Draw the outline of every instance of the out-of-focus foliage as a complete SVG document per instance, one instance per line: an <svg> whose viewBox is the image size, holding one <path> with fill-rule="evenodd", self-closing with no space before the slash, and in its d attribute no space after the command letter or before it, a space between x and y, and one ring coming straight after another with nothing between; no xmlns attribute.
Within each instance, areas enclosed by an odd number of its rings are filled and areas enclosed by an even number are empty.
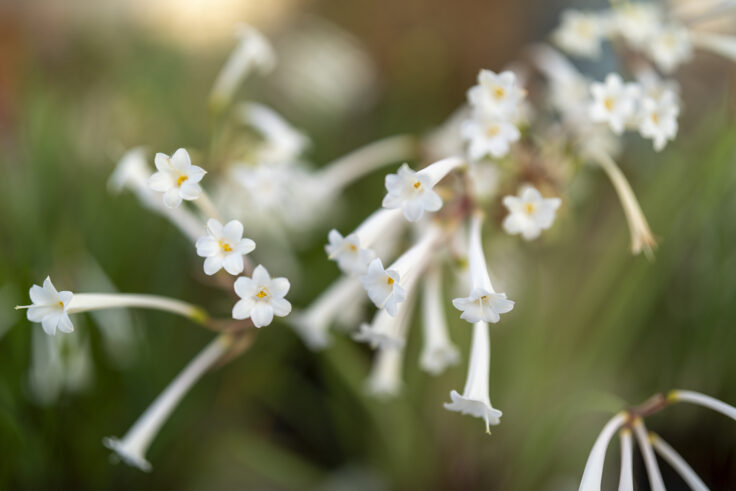
<svg viewBox="0 0 736 491"><path fill-rule="evenodd" d="M461 387L464 364L434 380L416 367L418 342L410 341L404 395L392 402L374 401L362 393L371 353L339 333L331 350L312 355L283 322L262 330L255 346L242 357L204 378L174 413L151 449L152 474L110 463L100 440L107 435L120 435L210 336L178 318L154 312L134 312L136 358L123 368L106 353L103 338L91 316L77 326L90 339L94 371L88 390L64 392L47 407L34 402L29 380L32 326L11 307L26 300L27 288L52 273L57 286L74 289L80 269L93 258L120 291L157 293L194 301L226 315L232 303L201 281L201 265L192 248L168 223L142 209L131 195L114 197L106 192L106 180L122 150L140 143L167 153L180 146L206 150L210 144L206 97L226 49L188 52L133 26L119 26L105 36L84 26L44 32L18 12L2 28L3 73L0 79L0 369L0 486L4 489L575 489L588 453L603 421L625 401L636 403L661 389L690 388L736 402L736 328L736 127L733 122L733 100L698 90L677 142L657 156L645 145L635 148L623 162L661 245L654 262L628 254L626 225L610 185L600 172L589 168L575 184L576 192L588 194L584 207L564 206L560 221L545 239L529 245L509 237L496 240L490 266L503 271L518 307L493 332L491 384L494 404L504 411L503 423L486 436L479 421L443 410L450 387ZM521 55L521 41L491 17L504 13L519 23L525 19L500 3L481 12L490 25L469 35L464 24L480 14L470 2L460 2L446 19L439 11L421 10L440 31L416 26L405 35L397 35L412 7L398 6L395 18L370 2L323 3L310 7L363 35L368 15L394 19L387 27L390 47L371 35L364 39L383 77L375 107L328 122L294 112L300 126L313 135L313 160L322 163L361 144L398 131L422 131L440 122L462 99L479 67L497 68ZM673 444L715 490L736 482L736 427L724 418L700 409L678 406L652 419L649 426ZM306 273L290 295L294 305L305 305L339 273L323 256L323 230L299 252ZM349 191L339 226L347 231L377 206L383 193L380 174ZM526 40L541 39L557 14L550 4L547 21L536 17L523 27ZM452 336L466 354L471 337L467 322L453 321ZM279 108L278 94L262 83L244 93L261 96ZM717 72L733 83L734 68ZM713 72L708 60L692 69Z"/></svg>

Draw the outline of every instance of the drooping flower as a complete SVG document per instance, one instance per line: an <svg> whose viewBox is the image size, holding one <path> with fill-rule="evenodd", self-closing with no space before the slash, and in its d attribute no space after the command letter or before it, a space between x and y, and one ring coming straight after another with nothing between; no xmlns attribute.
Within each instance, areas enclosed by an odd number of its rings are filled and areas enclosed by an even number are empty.
<svg viewBox="0 0 736 491"><path fill-rule="evenodd" d="M452 157L436 162L417 172L409 168L407 164L403 164L399 169L397 174L388 174L385 179L385 185L388 192L382 203L383 207L391 209L400 208L407 220L415 222L421 219L425 211L435 212L442 207L442 199L432 188L450 172L464 164L463 159Z"/></svg>
<svg viewBox="0 0 736 491"><path fill-rule="evenodd" d="M647 44L649 54L658 67L665 72L671 72L681 64L689 60L692 56L693 50L692 42L688 30L681 26L676 25L672 25L664 28L655 35Z"/></svg>
<svg viewBox="0 0 736 491"><path fill-rule="evenodd" d="M637 100L640 90L636 83L625 83L617 73L611 73L606 78L604 83L593 83L590 88L594 99L589 108L589 115L594 122L604 123L608 124L612 131L618 135L622 134L627 124L635 114Z"/></svg>
<svg viewBox="0 0 736 491"><path fill-rule="evenodd" d="M503 225L505 232L513 235L520 234L528 241L537 238L543 230L550 229L555 219L556 212L561 203L560 198L543 198L537 189L532 186L525 186L520 191L518 196L504 196L503 203L510 213L504 220Z"/></svg>
<svg viewBox="0 0 736 491"><path fill-rule="evenodd" d="M149 186L155 191L164 193L163 198L165 205L171 208L179 206L182 200L196 200L203 191L199 184L206 172L200 167L192 165L190 157L186 149L180 147L171 157L162 153L157 153L155 157L155 164L158 171L149 178Z"/></svg>
<svg viewBox="0 0 736 491"><path fill-rule="evenodd" d="M454 299L453 304L458 310L462 311L461 318L471 323L476 323L482 321L496 323L500 321L500 314L506 313L512 310L515 302L508 300L505 293L496 293L493 289L487 268L481 242L481 227L483 218L480 214L476 214L471 221L469 237L468 254L468 259L470 275L470 293L468 297Z"/></svg>
<svg viewBox="0 0 736 491"><path fill-rule="evenodd" d="M494 408L491 403L489 393L490 347L489 327L488 323L481 321L474 324L469 366L464 390L462 395L454 390L450 392L451 402L443 404L446 409L459 412L483 419L486 427L486 432L490 434L490 425L499 425L502 414L500 410Z"/></svg>
<svg viewBox="0 0 736 491"><path fill-rule="evenodd" d="M241 277L236 280L234 286L235 292L241 299L234 305L232 313L233 318L239 320L251 318L255 327L267 326L272 322L274 315L281 317L288 315L291 311L291 303L284 298L290 287L289 280L283 277L271 278L265 267L258 265L254 270L251 278Z"/></svg>
<svg viewBox="0 0 736 491"><path fill-rule="evenodd" d="M588 457L580 484L579 491L587 491L600 490L603 470L607 448L611 439L617 430L627 421L628 413L623 411L614 416L604 427L596 440Z"/></svg>
<svg viewBox="0 0 736 491"><path fill-rule="evenodd" d="M521 134L516 126L506 119L492 118L474 118L465 122L461 129L462 136L469 142L468 153L469 158L474 161L478 161L487 156L498 158L504 157L509 152L511 143L519 140Z"/></svg>
<svg viewBox="0 0 736 491"><path fill-rule="evenodd" d="M678 126L679 106L676 94L670 90L665 90L657 99L648 97L643 99L640 111L640 118L639 131L642 136L653 140L653 144L656 151L661 151L670 140L674 140L678 131Z"/></svg>
<svg viewBox="0 0 736 491"><path fill-rule="evenodd" d="M420 357L420 365L422 369L434 375L440 374L449 366L457 364L461 358L457 348L450 340L444 308L444 301L441 294L441 278L439 268L432 268L426 276L423 282L422 301L422 320L424 340L423 348Z"/></svg>
<svg viewBox="0 0 736 491"><path fill-rule="evenodd" d="M370 373L365 383L365 390L370 395L380 399L389 399L395 397L400 393L403 386L402 375L402 366L405 353L403 349L387 349L379 348L375 354Z"/></svg>
<svg viewBox="0 0 736 491"><path fill-rule="evenodd" d="M62 332L67 333L73 332L74 328L68 314L69 305L74 296L72 292L68 291L64 291L58 292L48 276L43 282L43 286L34 285L30 288L29 293L33 305L23 306L17 306L16 309L27 309L27 317L29 321L34 322L41 323L44 330L48 335L55 335L57 329Z"/></svg>
<svg viewBox="0 0 736 491"><path fill-rule="evenodd" d="M601 52L601 40L605 33L605 24L601 16L593 13L584 12L576 10L568 10L562 13L562 21L560 25L553 34L553 39L558 46L565 51L571 54L583 57L592 58L597 58Z"/></svg>
<svg viewBox="0 0 736 491"><path fill-rule="evenodd" d="M517 83L516 75L510 71L505 71L499 74L489 70L484 69L479 72L477 85L470 88L467 95L470 104L476 116L483 117L495 117L507 119L513 119L516 115L520 104L525 95L524 91Z"/></svg>
<svg viewBox="0 0 736 491"><path fill-rule="evenodd" d="M197 255L206 258L204 262L204 272L208 275L213 275L223 268L230 274L235 275L242 273L244 266L243 256L253 251L256 246L255 241L243 237L243 224L237 220L233 220L224 225L212 217L207 223L208 235L198 239L196 243Z"/></svg>

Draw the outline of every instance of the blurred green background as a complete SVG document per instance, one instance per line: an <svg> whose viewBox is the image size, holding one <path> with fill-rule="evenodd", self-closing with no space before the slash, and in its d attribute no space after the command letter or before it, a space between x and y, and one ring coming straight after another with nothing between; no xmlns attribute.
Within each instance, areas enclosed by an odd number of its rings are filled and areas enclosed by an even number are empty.
<svg viewBox="0 0 736 491"><path fill-rule="evenodd" d="M276 40L320 26L349 31L368 54L374 79L364 103L326 108L284 94L268 79L248 85L241 96L270 103L313 137L310 159L320 164L385 135L423 132L442 122L463 100L480 67L498 69L522 55L524 44L545 39L566 2L320 1L113 2L36 2L0 7L0 373L0 489L576 489L594 439L613 410L671 388L688 388L736 403L736 132L733 94L734 66L707 56L684 71L685 114L678 141L656 156L646 144L634 141L622 164L661 243L654 262L629 255L626 223L613 190L603 174L588 168L575 184L585 188L586 199L567 203L553 231L531 245L505 236L495 224L491 268L508 276L508 291L518 307L492 330L491 398L504 413L502 424L486 435L479 420L443 410L450 390L463 388L465 363L433 378L417 368L422 336L414 323L406 357L404 393L395 401L381 402L364 395L363 382L370 365L371 351L336 332L332 349L313 355L283 322L262 330L254 346L240 358L203 378L175 412L151 447L152 474L109 462L109 452L100 444L103 436L121 435L212 335L169 314L134 311L132 341L125 359L111 358L95 319L75 316L77 331L89 339L93 362L89 377L43 404L31 391L32 325L11 307L27 302L27 289L50 273L58 288L77 290L80 267L102 270L120 291L154 293L195 301L227 316L231 302L201 280L201 264L189 243L165 220L144 210L132 195L113 196L106 191L106 180L124 149L139 145L168 153L180 146L207 149L211 130L206 95L232 44L232 26L241 20L254 23ZM695 407L677 406L649 419L647 425L676 447L713 489L730 489L736 482L736 425L722 416ZM295 306L304 306L339 273L322 255L326 227L298 252L306 273L289 295ZM350 188L337 227L346 232L378 205L382 192L382 171ZM452 317L452 337L467 357L470 334L467 324ZM604 477L610 486L618 480L617 446L613 444ZM665 480L675 489L685 488L664 463ZM638 489L647 489L643 465L637 462Z"/></svg>

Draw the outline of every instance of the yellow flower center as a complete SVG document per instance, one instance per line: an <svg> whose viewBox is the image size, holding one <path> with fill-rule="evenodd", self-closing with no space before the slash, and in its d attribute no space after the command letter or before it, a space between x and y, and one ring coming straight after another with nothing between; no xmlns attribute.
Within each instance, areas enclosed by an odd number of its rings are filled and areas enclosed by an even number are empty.
<svg viewBox="0 0 736 491"><path fill-rule="evenodd" d="M180 175L177 180L176 183L177 183L177 187L180 187L184 182L188 180L188 176L184 175Z"/></svg>
<svg viewBox="0 0 736 491"><path fill-rule="evenodd" d="M423 186L422 185L420 181L415 181L413 185L414 188L418 190L419 189Z"/></svg>
<svg viewBox="0 0 736 491"><path fill-rule="evenodd" d="M536 208L534 203L526 203L524 207L526 213L530 215L534 213Z"/></svg>
<svg viewBox="0 0 736 491"><path fill-rule="evenodd" d="M267 288L263 287L261 287L259 291L256 295L257 298L262 299L268 296L268 292Z"/></svg>
<svg viewBox="0 0 736 491"><path fill-rule="evenodd" d="M659 124L659 117L658 113L655 112L651 114L651 119L655 124Z"/></svg>
<svg viewBox="0 0 736 491"><path fill-rule="evenodd" d="M59 308L60 306L63 310L64 306L64 303L61 301L58 302Z"/></svg>
<svg viewBox="0 0 736 491"><path fill-rule="evenodd" d="M493 94L496 99L501 99L505 97L506 93L505 89L502 87L497 87L493 89Z"/></svg>
<svg viewBox="0 0 736 491"><path fill-rule="evenodd" d="M615 103L614 99L609 97L604 100L604 104L605 108L609 111L612 111L615 105Z"/></svg>
<svg viewBox="0 0 736 491"><path fill-rule="evenodd" d="M221 241L220 240L220 245L224 252L232 252L233 250L233 249L229 243L224 243Z"/></svg>
<svg viewBox="0 0 736 491"><path fill-rule="evenodd" d="M492 137L494 137L500 133L500 129L498 125L493 125L489 127L488 127L486 131L487 136Z"/></svg>
<svg viewBox="0 0 736 491"><path fill-rule="evenodd" d="M357 252L358 248L353 244L349 244L349 249L353 252Z"/></svg>
<svg viewBox="0 0 736 491"><path fill-rule="evenodd" d="M390 277L387 277L387 284L389 285L393 285L394 283L394 279Z"/></svg>

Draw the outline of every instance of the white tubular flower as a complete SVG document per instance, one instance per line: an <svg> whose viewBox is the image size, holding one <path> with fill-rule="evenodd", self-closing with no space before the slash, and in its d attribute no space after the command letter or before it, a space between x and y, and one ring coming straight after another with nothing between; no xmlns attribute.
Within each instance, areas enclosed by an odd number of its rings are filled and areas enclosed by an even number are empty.
<svg viewBox="0 0 736 491"><path fill-rule="evenodd" d="M608 124L612 131L618 135L622 134L627 124L635 114L636 104L640 91L636 83L625 83L617 73L611 73L606 78L604 83L593 83L590 88L594 99L589 108L590 119L595 122Z"/></svg>
<svg viewBox="0 0 736 491"><path fill-rule="evenodd" d="M657 244L634 193L625 176L612 158L607 154L598 150L591 149L588 155L603 168L611 181L622 205L629 228L631 239L631 252L637 255L643 250L647 256L652 256L653 250Z"/></svg>
<svg viewBox="0 0 736 491"><path fill-rule="evenodd" d="M496 293L491 283L482 247L481 237L482 215L476 214L471 221L469 237L468 258L470 277L470 296L463 298L457 298L453 300L453 304L458 310L462 311L461 318L471 323L476 323L480 321L495 323L499 322L501 314L509 312L513 309L514 302L508 299L505 293Z"/></svg>
<svg viewBox="0 0 736 491"><path fill-rule="evenodd" d="M673 467L693 491L708 491L708 488L702 480L687 462L682 457L679 453L675 451L672 447L653 432L649 432L649 440L658 454Z"/></svg>
<svg viewBox="0 0 736 491"><path fill-rule="evenodd" d="M432 252L432 248L441 235L441 230L437 227L431 226L421 239L385 270L380 258L373 259L370 264L365 274L360 277L363 286L372 302L380 309L385 309L391 316L396 316L398 311L398 304L406 299L407 291L404 287L413 285L413 281L421 272Z"/></svg>
<svg viewBox="0 0 736 491"><path fill-rule="evenodd" d="M320 350L326 348L329 344L330 340L328 332L332 323L336 321L347 305L351 305L361 298L362 286L359 280L354 277L343 276L333 283L322 293L303 311L294 314L290 317L292 326L308 347L313 350Z"/></svg>
<svg viewBox="0 0 736 491"><path fill-rule="evenodd" d="M274 315L281 317L287 316L291 311L291 304L284 297L289 290L290 284L288 279L281 277L272 279L264 266L258 265L254 270L251 278L241 277L235 281L234 288L237 295L242 298L233 307L232 315L234 319L242 320L250 317L255 327L259 328L268 325L272 322Z"/></svg>
<svg viewBox="0 0 736 491"><path fill-rule="evenodd" d="M620 432L621 454L621 465L619 483L619 491L634 491L633 482L633 465L632 448L633 446L631 432L628 428L623 428Z"/></svg>
<svg viewBox="0 0 736 491"><path fill-rule="evenodd" d="M579 491L600 491L604 463L608 445L615 432L627 421L627 412L620 412L613 417L604 427L595 442L587 460L582 479L580 484Z"/></svg>
<svg viewBox="0 0 736 491"><path fill-rule="evenodd" d="M693 49L691 38L688 30L683 27L677 25L673 25L664 28L653 37L647 44L649 54L652 59L661 70L665 72L671 72L684 62L688 61L692 57Z"/></svg>
<svg viewBox="0 0 736 491"><path fill-rule="evenodd" d="M690 33L692 41L695 47L708 51L736 62L736 36L695 31Z"/></svg>
<svg viewBox="0 0 736 491"><path fill-rule="evenodd" d="M496 425L500 424L501 411L492 407L489 394L490 346L489 327L486 322L481 321L474 324L470 358L465 387L462 396L454 390L450 392L451 402L444 404L445 409L484 419L486 431L490 435L490 425Z"/></svg>
<svg viewBox="0 0 736 491"><path fill-rule="evenodd" d="M29 294L33 305L23 306L17 306L16 309L27 309L27 317L29 321L34 322L41 323L44 330L48 335L55 335L57 329L62 332L67 333L73 332L74 328L69 316L69 306L74 296L72 292L68 291L64 291L58 292L47 275L42 287L34 284L30 289Z"/></svg>
<svg viewBox="0 0 736 491"><path fill-rule="evenodd" d="M665 90L657 99L646 97L642 102L640 112L640 120L639 131L642 136L653 140L653 144L656 151L661 151L666 145L668 141L672 140L676 137L678 130L678 125L679 107L677 95L670 90Z"/></svg>
<svg viewBox="0 0 736 491"><path fill-rule="evenodd" d="M641 418L637 417L633 422L633 430L641 451L642 455L644 459L650 485L652 491L664 491L666 490L652 446L648 437L646 429Z"/></svg>
<svg viewBox="0 0 736 491"><path fill-rule="evenodd" d="M337 230L333 229L328 234L329 245L324 246L329 258L336 261L340 269L347 274L362 274L366 272L368 265L375 256L374 252L370 249L361 247L360 237L355 233L353 233L344 238Z"/></svg>
<svg viewBox="0 0 736 491"><path fill-rule="evenodd" d="M369 376L365 383L365 389L368 394L381 399L389 399L395 397L400 393L403 386L402 375L402 367L404 356L404 349L379 349L374 358Z"/></svg>
<svg viewBox="0 0 736 491"><path fill-rule="evenodd" d="M252 102L240 104L238 110L242 122L254 128L262 135L266 142L264 150L259 153L259 159L270 162L289 162L299 157L310 143L307 137L288 122L274 110L264 105Z"/></svg>
<svg viewBox="0 0 736 491"><path fill-rule="evenodd" d="M238 43L221 70L214 84L210 97L210 104L214 110L219 110L226 106L231 100L240 83L253 71L259 72L264 74L272 70L276 62L276 58L273 48L268 40L257 30L247 25L242 24L237 31Z"/></svg>
<svg viewBox="0 0 736 491"><path fill-rule="evenodd" d="M605 32L604 22L599 15L575 10L567 10L562 13L562 21L560 25L553 34L553 39L558 46L565 51L571 54L583 57L592 58L597 58L601 52L601 40Z"/></svg>
<svg viewBox="0 0 736 491"><path fill-rule="evenodd" d="M627 42L636 47L643 47L661 28L661 13L658 7L652 3L644 3L626 2L616 7L613 12L614 16L613 20L615 29Z"/></svg>
<svg viewBox="0 0 736 491"><path fill-rule="evenodd" d="M679 390L675 390L670 392L667 396L668 402L687 402L702 406L724 414L732 419L736 420L736 407L730 405L713 397L693 391Z"/></svg>
<svg viewBox="0 0 736 491"><path fill-rule="evenodd" d="M155 157L155 164L158 171L149 178L149 186L155 191L164 193L163 198L165 205L171 208L179 207L182 200L196 200L203 191L199 184L206 172L202 168L192 165L189 153L183 148L179 148L171 157L162 153L157 153Z"/></svg>
<svg viewBox="0 0 736 491"><path fill-rule="evenodd" d="M409 168L407 164L403 164L399 169L397 174L388 174L385 179L385 185L388 192L382 203L382 207L390 209L401 208L406 219L412 222L420 220L426 211L434 212L442 208L442 201L438 194L432 188L449 173L464 164L463 160L457 157L450 157L434 163L417 172Z"/></svg>
<svg viewBox="0 0 736 491"><path fill-rule="evenodd" d="M490 70L483 69L479 72L477 85L470 88L467 95L469 103L477 116L496 117L510 119L516 116L521 102L525 95L525 91L519 87L515 74L509 70L498 74Z"/></svg>
<svg viewBox="0 0 736 491"><path fill-rule="evenodd" d="M232 343L232 338L227 335L220 335L199 353L154 401L128 431L122 439L111 437L103 439L103 444L118 455L125 463L147 472L151 470L151 465L147 460L145 455L150 445L160 429L184 396L199 379L206 372L225 354Z"/></svg>
<svg viewBox="0 0 736 491"><path fill-rule="evenodd" d="M243 237L243 224L237 220L233 220L224 225L212 217L207 223L208 235L198 239L196 243L197 255L206 258L204 262L204 272L208 275L213 275L223 268L231 275L237 275L243 272L244 266L243 256L253 251L256 246L255 241Z"/></svg>
<svg viewBox="0 0 736 491"><path fill-rule="evenodd" d="M487 156L498 158L504 157L509 153L511 143L518 141L521 135L517 127L512 123L506 119L494 118L477 118L466 121L461 128L461 136L469 142L468 151L469 158L473 161L477 161L482 159Z"/></svg>
<svg viewBox="0 0 736 491"><path fill-rule="evenodd" d="M422 311L423 315L422 322L423 326L424 342L422 352L420 356L420 365L422 369L434 375L442 373L447 367L459 363L460 357L458 349L450 340L442 295L441 288L441 274L439 268L433 268L426 276L423 284Z"/></svg>
<svg viewBox="0 0 736 491"><path fill-rule="evenodd" d="M556 212L561 203L561 198L543 198L537 189L532 186L525 186L520 191L518 196L504 196L503 203L510 213L503 221L503 227L506 232L512 235L521 234L527 241L537 238L543 230L550 229L555 219Z"/></svg>

